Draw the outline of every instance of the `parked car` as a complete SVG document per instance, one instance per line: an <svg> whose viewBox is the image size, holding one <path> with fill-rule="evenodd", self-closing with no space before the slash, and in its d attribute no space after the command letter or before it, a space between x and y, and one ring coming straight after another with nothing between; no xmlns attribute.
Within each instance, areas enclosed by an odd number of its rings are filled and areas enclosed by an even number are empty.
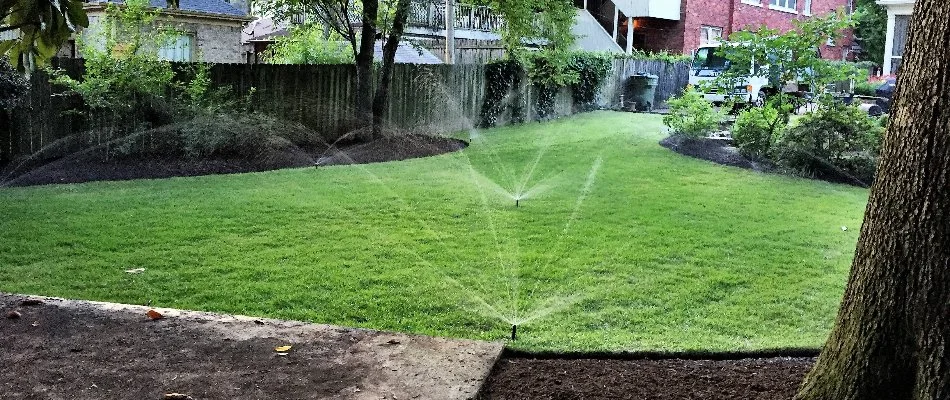
<svg viewBox="0 0 950 400"><path fill-rule="evenodd" d="M896 84L896 77L890 76L884 79L882 85L876 89L875 96L878 97L877 104L881 108L884 113L890 113L891 104Z"/></svg>

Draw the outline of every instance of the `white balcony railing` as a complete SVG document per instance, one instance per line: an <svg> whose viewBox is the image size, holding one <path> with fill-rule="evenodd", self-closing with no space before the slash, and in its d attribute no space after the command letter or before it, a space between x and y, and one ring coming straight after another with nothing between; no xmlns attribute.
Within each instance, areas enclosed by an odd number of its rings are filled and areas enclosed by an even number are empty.
<svg viewBox="0 0 950 400"><path fill-rule="evenodd" d="M502 17L492 11L489 7L464 4L454 4L454 29L494 32L499 30L504 23ZM410 7L408 21L409 26L423 27L438 30L445 29L445 3L438 4L413 2Z"/></svg>

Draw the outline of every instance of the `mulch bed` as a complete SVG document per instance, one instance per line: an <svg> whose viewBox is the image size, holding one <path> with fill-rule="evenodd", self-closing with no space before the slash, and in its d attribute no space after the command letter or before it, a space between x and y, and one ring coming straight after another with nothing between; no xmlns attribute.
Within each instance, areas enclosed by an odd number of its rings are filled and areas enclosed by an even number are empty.
<svg viewBox="0 0 950 400"><path fill-rule="evenodd" d="M737 149L730 144L727 140L720 139L698 138L692 138L680 135L674 135L661 140L660 145L675 152L688 156L713 162L718 164L760 171L767 171L772 170L770 166L750 160L739 153Z"/></svg>
<svg viewBox="0 0 950 400"><path fill-rule="evenodd" d="M482 399L559 399L645 399L668 400L690 399L717 400L754 400L791 399L814 362L814 358L781 358L734 360L685 360L681 359L653 360L567 359L507 358L499 361L482 392Z"/></svg>
<svg viewBox="0 0 950 400"><path fill-rule="evenodd" d="M168 158L128 158L103 161L96 157L74 154L36 167L24 173L20 171L12 176L0 176L0 186L23 186L100 181L114 181L140 179L152 179L252 172L291 168L311 167L317 165L360 164L393 161L432 156L462 150L469 144L461 140L434 136L410 134L380 138L369 143L354 143L303 149L298 147L283 149L278 154L270 154L257 160L234 158L188 159Z"/></svg>

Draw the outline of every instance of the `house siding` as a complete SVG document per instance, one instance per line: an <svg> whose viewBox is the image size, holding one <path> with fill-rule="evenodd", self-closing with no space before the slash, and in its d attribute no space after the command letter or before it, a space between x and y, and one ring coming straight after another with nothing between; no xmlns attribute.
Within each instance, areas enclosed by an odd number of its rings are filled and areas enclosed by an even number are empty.
<svg viewBox="0 0 950 400"><path fill-rule="evenodd" d="M245 49L241 42L241 27L237 25L223 25L196 23L181 23L176 26L186 33L194 35L198 53L194 55L194 59L206 62L219 63L242 63L246 61Z"/></svg>

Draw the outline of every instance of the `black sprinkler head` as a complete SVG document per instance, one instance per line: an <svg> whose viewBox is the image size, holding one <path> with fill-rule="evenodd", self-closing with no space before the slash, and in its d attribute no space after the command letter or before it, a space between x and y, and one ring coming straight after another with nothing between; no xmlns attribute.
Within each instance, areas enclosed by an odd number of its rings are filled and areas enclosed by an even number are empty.
<svg viewBox="0 0 950 400"><path fill-rule="evenodd" d="M516 204L515 202L516 207L520 207L520 199L516 199Z"/></svg>
<svg viewBox="0 0 950 400"><path fill-rule="evenodd" d="M514 341L517 339L517 325L512 325L511 336L511 340Z"/></svg>

